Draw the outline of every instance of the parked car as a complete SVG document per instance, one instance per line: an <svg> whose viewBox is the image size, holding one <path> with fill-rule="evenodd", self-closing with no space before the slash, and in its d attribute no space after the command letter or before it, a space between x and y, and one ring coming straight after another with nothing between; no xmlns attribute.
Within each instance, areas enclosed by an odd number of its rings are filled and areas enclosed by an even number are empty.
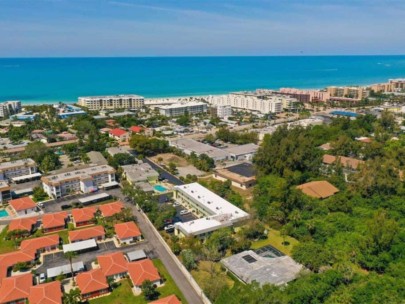
<svg viewBox="0 0 405 304"><path fill-rule="evenodd" d="M165 227L164 226L164 230L169 233L174 231L174 227L175 229L174 225L169 225Z"/></svg>
<svg viewBox="0 0 405 304"><path fill-rule="evenodd" d="M188 210L182 210L181 212L180 210L180 215L185 215L190 213L190 211Z"/></svg>
<svg viewBox="0 0 405 304"><path fill-rule="evenodd" d="M71 205L70 205L64 204L66 205L62 205L61 208L63 210L70 209L71 207Z"/></svg>
<svg viewBox="0 0 405 304"><path fill-rule="evenodd" d="M39 283L44 283L46 281L46 277L45 273L41 273L39 276Z"/></svg>

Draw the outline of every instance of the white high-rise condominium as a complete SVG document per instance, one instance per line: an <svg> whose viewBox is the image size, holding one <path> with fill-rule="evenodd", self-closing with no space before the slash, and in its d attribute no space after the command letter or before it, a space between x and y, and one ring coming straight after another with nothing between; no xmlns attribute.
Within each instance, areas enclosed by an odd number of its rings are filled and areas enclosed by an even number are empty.
<svg viewBox="0 0 405 304"><path fill-rule="evenodd" d="M144 106L144 97L136 95L113 95L109 96L100 96L78 97L78 104L81 106L86 107L90 110L116 109L124 109L139 108Z"/></svg>
<svg viewBox="0 0 405 304"><path fill-rule="evenodd" d="M0 117L4 118L17 113L21 112L21 101L4 101L6 102L0 103Z"/></svg>

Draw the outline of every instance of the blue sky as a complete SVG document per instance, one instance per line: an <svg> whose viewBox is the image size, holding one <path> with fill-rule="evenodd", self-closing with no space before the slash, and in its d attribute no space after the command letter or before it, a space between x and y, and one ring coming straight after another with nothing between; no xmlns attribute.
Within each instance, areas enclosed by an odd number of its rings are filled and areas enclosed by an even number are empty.
<svg viewBox="0 0 405 304"><path fill-rule="evenodd" d="M0 57L73 56L185 56L244 55L285 55L370 54L405 54L405 0L399 0L209 0L17 0L0 0Z"/></svg>

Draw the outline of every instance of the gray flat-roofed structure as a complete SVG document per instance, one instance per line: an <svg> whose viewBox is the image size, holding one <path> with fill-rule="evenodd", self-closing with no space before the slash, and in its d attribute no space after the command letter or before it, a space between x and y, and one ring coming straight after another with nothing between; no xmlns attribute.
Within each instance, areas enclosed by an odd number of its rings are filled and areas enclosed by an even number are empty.
<svg viewBox="0 0 405 304"><path fill-rule="evenodd" d="M93 239L88 239L90 240L81 241L73 243L63 245L63 251L64 253L69 252L75 252L89 250L98 248L98 246L95 240Z"/></svg>
<svg viewBox="0 0 405 304"><path fill-rule="evenodd" d="M146 252L145 254L144 250L136 250L134 251L129 252L126 254L128 258L129 262L136 261L148 258L147 257Z"/></svg>
<svg viewBox="0 0 405 304"><path fill-rule="evenodd" d="M247 144L226 148L223 150L229 153L232 160L243 160L241 159L247 160L251 160L256 153L259 147L258 145L251 143Z"/></svg>
<svg viewBox="0 0 405 304"><path fill-rule="evenodd" d="M248 284L254 281L258 282L261 285L267 284L280 285L284 285L296 278L299 273L303 270L303 266L297 263L291 258L288 256L284 256L272 258L260 256L256 252L249 250L231 256L221 260L221 263L240 280Z"/></svg>
<svg viewBox="0 0 405 304"><path fill-rule="evenodd" d="M248 177L254 177L256 174L254 166L250 163L248 163L244 162L239 164L227 167L225 168L229 171L233 173L237 174L241 176Z"/></svg>
<svg viewBox="0 0 405 304"><path fill-rule="evenodd" d="M101 153L97 151L91 151L87 153L88 158L89 156L90 162L91 163L101 165L107 165L108 163L108 162L102 154L103 153Z"/></svg>
<svg viewBox="0 0 405 304"><path fill-rule="evenodd" d="M159 177L159 173L155 170L147 163L139 163L137 164L127 165L121 166L123 173L123 177L132 185L142 182L157 182L157 181Z"/></svg>
<svg viewBox="0 0 405 304"><path fill-rule="evenodd" d="M47 269L47 278L54 278L62 274L64 275L71 274L71 271L73 267L73 273L84 271L85 269L83 262L79 261L81 262L78 262L72 263L72 268L71 268L70 264L68 264Z"/></svg>
<svg viewBox="0 0 405 304"><path fill-rule="evenodd" d="M118 117L133 115L137 114L136 113L128 111L122 111L124 112L119 112L109 113L108 116L113 118Z"/></svg>
<svg viewBox="0 0 405 304"><path fill-rule="evenodd" d="M110 194L106 193L99 193L94 195L93 195L83 198L79 199L78 201L82 204L84 205L89 204L94 202L98 202L100 201L109 199L111 196Z"/></svg>
<svg viewBox="0 0 405 304"><path fill-rule="evenodd" d="M255 170L253 165L249 163L242 163L239 164L220 169L214 170L213 177L218 180L223 181L227 181L227 180L231 181L232 185L239 188L244 189L250 188L256 184Z"/></svg>
<svg viewBox="0 0 405 304"><path fill-rule="evenodd" d="M168 143L172 146L183 151L185 154L189 155L194 152L198 156L205 154L216 161L226 160L226 159L230 158L230 153L207 144L202 143L192 139L184 138L180 138L182 139L173 140Z"/></svg>
<svg viewBox="0 0 405 304"><path fill-rule="evenodd" d="M109 147L111 148L107 148L106 150L109 155L113 157L114 155L119 154L131 154L130 151L131 149L128 147Z"/></svg>

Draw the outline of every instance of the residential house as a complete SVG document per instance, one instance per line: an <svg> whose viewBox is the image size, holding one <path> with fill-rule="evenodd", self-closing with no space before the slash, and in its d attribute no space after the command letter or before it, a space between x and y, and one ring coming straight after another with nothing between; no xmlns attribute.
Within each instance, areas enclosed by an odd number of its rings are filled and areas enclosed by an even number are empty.
<svg viewBox="0 0 405 304"><path fill-rule="evenodd" d="M134 222L128 222L124 223L119 223L114 225L114 227L118 241L122 244L128 244L136 242L141 240L141 232L138 227Z"/></svg>
<svg viewBox="0 0 405 304"><path fill-rule="evenodd" d="M9 205L16 214L17 216L34 215L37 209L37 206L35 202L29 197L21 197L23 198L14 199L9 201Z"/></svg>
<svg viewBox="0 0 405 304"><path fill-rule="evenodd" d="M86 207L84 208L80 208L74 209L71 211L71 215L73 222L74 223L76 227L84 226L93 224L93 220L95 216L96 211L97 211L95 207Z"/></svg>
<svg viewBox="0 0 405 304"><path fill-rule="evenodd" d="M297 189L301 190L303 193L311 197L323 199L331 196L339 192L339 189L338 189L328 182L326 181L312 181L314 182L310 182L297 186Z"/></svg>
<svg viewBox="0 0 405 304"><path fill-rule="evenodd" d="M73 140L77 139L76 135L73 134L65 131L65 132L60 133L55 136L63 141L66 141Z"/></svg>
<svg viewBox="0 0 405 304"><path fill-rule="evenodd" d="M125 178L131 185L135 185L138 183L144 182L155 183L157 182L159 177L159 173L155 170L147 163L137 163L139 164L126 165L122 166L121 165L123 178Z"/></svg>
<svg viewBox="0 0 405 304"><path fill-rule="evenodd" d="M145 259L139 261L128 263L128 271L129 275L134 287L133 288L136 293L140 293L142 284L146 280L151 281L153 285L157 287L161 286L162 282L161 278L157 269L153 263L150 259Z"/></svg>
<svg viewBox="0 0 405 304"><path fill-rule="evenodd" d="M23 263L34 264L36 257L35 252L31 251L25 252L18 250L19 251L15 251L3 254L0 255L0 286L3 279L7 277L9 272L13 266L19 263Z"/></svg>
<svg viewBox="0 0 405 304"><path fill-rule="evenodd" d="M99 210L104 218L107 218L115 215L121 212L124 208L124 204L120 201L116 201L111 203L105 204L99 206Z"/></svg>
<svg viewBox="0 0 405 304"><path fill-rule="evenodd" d="M55 250L57 249L60 243L60 239L59 235L55 234L57 235L52 235L35 238L31 239L27 239L22 241L20 246L20 250L26 252L31 251L37 253L37 254L50 251Z"/></svg>
<svg viewBox="0 0 405 304"><path fill-rule="evenodd" d="M151 302L148 304L181 304L181 301L175 296L177 295L172 295L165 297Z"/></svg>
<svg viewBox="0 0 405 304"><path fill-rule="evenodd" d="M232 185L238 188L245 189L250 188L256 184L256 179L254 166L248 162L239 164L220 169L214 170L213 177L218 180L223 181L227 181L227 180L231 181Z"/></svg>
<svg viewBox="0 0 405 304"><path fill-rule="evenodd" d="M93 239L96 241L100 241L104 239L105 237L105 231L103 227L104 226L98 225L100 226L96 226L78 230L69 231L68 233L69 241L72 243L88 240Z"/></svg>
<svg viewBox="0 0 405 304"><path fill-rule="evenodd" d="M29 296L30 289L33 285L33 277L31 273L26 274L4 278L1 283L0 292L0 304L21 304L26 303Z"/></svg>
<svg viewBox="0 0 405 304"><path fill-rule="evenodd" d="M20 231L20 237L27 236L31 235L31 234L35 229L37 225L38 219L37 215L33 217L29 217L13 219L11 220L8 228L8 232L16 231Z"/></svg>
<svg viewBox="0 0 405 304"><path fill-rule="evenodd" d="M78 274L76 278L76 282L79 289L81 293L81 299L85 300L104 295L108 294L110 291L108 283L106 278L101 269L94 269L89 271Z"/></svg>
<svg viewBox="0 0 405 304"><path fill-rule="evenodd" d="M28 300L29 304L62 304L62 287L60 281L54 281L52 282L46 283L33 286L30 289Z"/></svg>
<svg viewBox="0 0 405 304"><path fill-rule="evenodd" d="M68 216L67 212L63 211L61 212L51 213L47 213L42 216L42 228L44 233L47 233L62 230L66 228L66 224L67 222Z"/></svg>
<svg viewBox="0 0 405 304"><path fill-rule="evenodd" d="M127 274L127 266L128 262L124 256L123 252L115 252L115 253L99 256L97 258L98 263L100 267L107 279L112 278L110 279L118 280L124 278Z"/></svg>
<svg viewBox="0 0 405 304"><path fill-rule="evenodd" d="M251 143L247 144L234 146L233 147L225 148L224 151L228 152L230 155L230 159L233 160L252 160L254 155L255 155L259 147L258 145Z"/></svg>
<svg viewBox="0 0 405 304"><path fill-rule="evenodd" d="M129 132L132 134L140 133L143 132L143 128L139 126L133 126L129 128Z"/></svg>
<svg viewBox="0 0 405 304"><path fill-rule="evenodd" d="M114 139L120 142L128 141L128 140L130 136L129 132L128 132L124 130L119 128L116 128L109 131L109 137Z"/></svg>

